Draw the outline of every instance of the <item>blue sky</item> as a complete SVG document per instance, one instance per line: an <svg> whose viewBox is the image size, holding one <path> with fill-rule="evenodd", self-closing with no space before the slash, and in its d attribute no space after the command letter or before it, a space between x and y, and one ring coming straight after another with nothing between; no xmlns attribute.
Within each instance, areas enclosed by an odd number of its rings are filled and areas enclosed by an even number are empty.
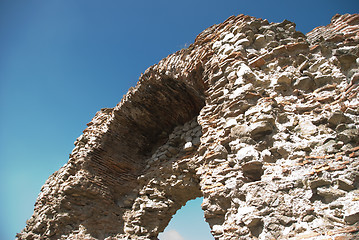
<svg viewBox="0 0 359 240"><path fill-rule="evenodd" d="M211 0L203 1L190 0L176 1L64 0L0 0L0 161L0 239L12 239L25 225L25 221L31 216L37 195L48 176L66 163L74 141L99 109L116 105L131 86L135 85L141 73L161 59L193 42L196 36L209 26L222 22L230 16L242 13L267 19L271 22L280 22L285 19L296 22L297 29L305 33L317 26L328 24L335 13L352 13L359 12L359 4L358 0L294 1L239 1L229 0L215 1ZM190 219L203 214L198 204L186 216ZM183 233L179 232L185 240L197 239ZM198 227L198 231L209 231L205 226ZM177 229L181 229L181 223L177 223Z"/></svg>

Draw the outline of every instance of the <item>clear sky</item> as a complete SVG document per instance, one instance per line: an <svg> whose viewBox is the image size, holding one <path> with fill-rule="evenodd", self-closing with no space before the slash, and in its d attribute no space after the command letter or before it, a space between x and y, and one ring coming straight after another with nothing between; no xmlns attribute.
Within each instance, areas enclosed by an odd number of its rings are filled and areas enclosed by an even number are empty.
<svg viewBox="0 0 359 240"><path fill-rule="evenodd" d="M131 86L135 85L141 73L161 59L191 43L200 32L212 25L222 22L232 15L245 14L267 19L271 22L280 22L286 19L293 21L297 24L297 29L305 33L317 26L328 24L335 13L352 13L359 12L359 0L282 1L258 0L254 1L222 0L142 1L100 0L0 0L0 191L0 239L11 239L25 226L25 222L32 214L35 201L41 187L49 175L66 163L74 141L99 109L116 105ZM185 216L184 222L192 221L197 216L203 216L198 201ZM179 222L171 230L183 236L176 239L192 240L191 234L179 232L184 223ZM208 227L199 224L197 231L208 231ZM192 225L197 226L195 220Z"/></svg>

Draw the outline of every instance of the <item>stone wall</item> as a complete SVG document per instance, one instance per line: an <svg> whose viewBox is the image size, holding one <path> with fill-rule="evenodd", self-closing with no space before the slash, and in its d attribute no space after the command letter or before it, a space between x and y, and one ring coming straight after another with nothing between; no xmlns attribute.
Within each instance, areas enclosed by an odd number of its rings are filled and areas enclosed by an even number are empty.
<svg viewBox="0 0 359 240"><path fill-rule="evenodd" d="M352 239L359 238L359 99L358 95L359 85L359 14L336 16L328 26L316 28L306 35L295 30L295 24L286 20L281 23L270 23L264 20L242 15L230 17L223 23L210 27L200 34L192 45L169 56L145 71L135 88L131 88L116 107L99 111L78 139L67 163L47 180L38 197L33 215L22 232L17 235L18 239L157 239L158 234L163 231L176 211L189 200L198 197L204 197L202 207L215 239Z"/></svg>

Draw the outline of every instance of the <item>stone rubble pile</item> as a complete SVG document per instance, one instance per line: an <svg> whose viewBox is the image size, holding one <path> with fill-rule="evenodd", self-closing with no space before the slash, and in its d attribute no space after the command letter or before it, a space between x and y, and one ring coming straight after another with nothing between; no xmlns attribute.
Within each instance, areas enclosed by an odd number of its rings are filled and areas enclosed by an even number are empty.
<svg viewBox="0 0 359 240"><path fill-rule="evenodd" d="M243 15L230 18L203 31L189 47L169 56L145 71L136 87L131 89L116 107L99 112L76 142L68 163L50 177L43 187L36 203L34 214L23 231L16 236L20 239L157 239L158 234L164 230L171 218L188 200L203 196L202 210L215 239L355 239L359 237L359 14L334 16L330 25L316 28L306 35L295 30L296 24L286 20L279 24Z"/></svg>

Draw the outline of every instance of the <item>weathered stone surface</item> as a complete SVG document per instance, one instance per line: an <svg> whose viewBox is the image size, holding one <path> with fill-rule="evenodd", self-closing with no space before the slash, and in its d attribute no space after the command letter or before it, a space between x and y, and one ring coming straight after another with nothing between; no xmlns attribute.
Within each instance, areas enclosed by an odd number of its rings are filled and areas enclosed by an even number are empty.
<svg viewBox="0 0 359 240"><path fill-rule="evenodd" d="M326 179L320 178L318 179L316 179L312 181L310 181L310 186L311 188L315 188L327 185L330 185L331 183L332 182Z"/></svg>
<svg viewBox="0 0 359 240"><path fill-rule="evenodd" d="M26 228L17 235L18 239L157 239L159 233L163 231L176 211L190 199L204 197L202 209L215 239L325 239L358 238L359 160L359 84L358 52L359 14L347 15L336 15L328 26L317 28L305 35L295 30L295 24L286 20L278 24L242 15L230 17L225 22L211 27L200 33L193 44L165 58L142 74L136 87L130 89L117 106L99 111L78 139L67 163L50 177L42 188L35 205L34 214L27 222Z"/></svg>
<svg viewBox="0 0 359 240"><path fill-rule="evenodd" d="M281 74L278 78L277 83L281 84L290 85L292 81L292 79L290 78L292 78L291 74L290 74L286 72L286 73Z"/></svg>
<svg viewBox="0 0 359 240"><path fill-rule="evenodd" d="M348 122L348 117L346 116L345 115L342 111L336 111L334 112L330 115L328 119L328 123L332 125L332 126L336 126L341 123L345 123Z"/></svg>
<svg viewBox="0 0 359 240"><path fill-rule="evenodd" d="M344 219L347 223L352 224L358 223L359 221L359 204L354 204L348 208L347 209L345 212Z"/></svg>
<svg viewBox="0 0 359 240"><path fill-rule="evenodd" d="M293 87L298 89L306 91L310 91L313 90L315 83L313 79L310 79L312 78L308 76L304 76L295 80Z"/></svg>
<svg viewBox="0 0 359 240"><path fill-rule="evenodd" d="M307 34L308 40L313 43L319 42L323 39L330 42L339 42L348 39L359 39L359 31L358 24L359 18L358 14L345 14L343 15L337 14L331 19L331 23L329 25L325 26L318 27L313 30Z"/></svg>

